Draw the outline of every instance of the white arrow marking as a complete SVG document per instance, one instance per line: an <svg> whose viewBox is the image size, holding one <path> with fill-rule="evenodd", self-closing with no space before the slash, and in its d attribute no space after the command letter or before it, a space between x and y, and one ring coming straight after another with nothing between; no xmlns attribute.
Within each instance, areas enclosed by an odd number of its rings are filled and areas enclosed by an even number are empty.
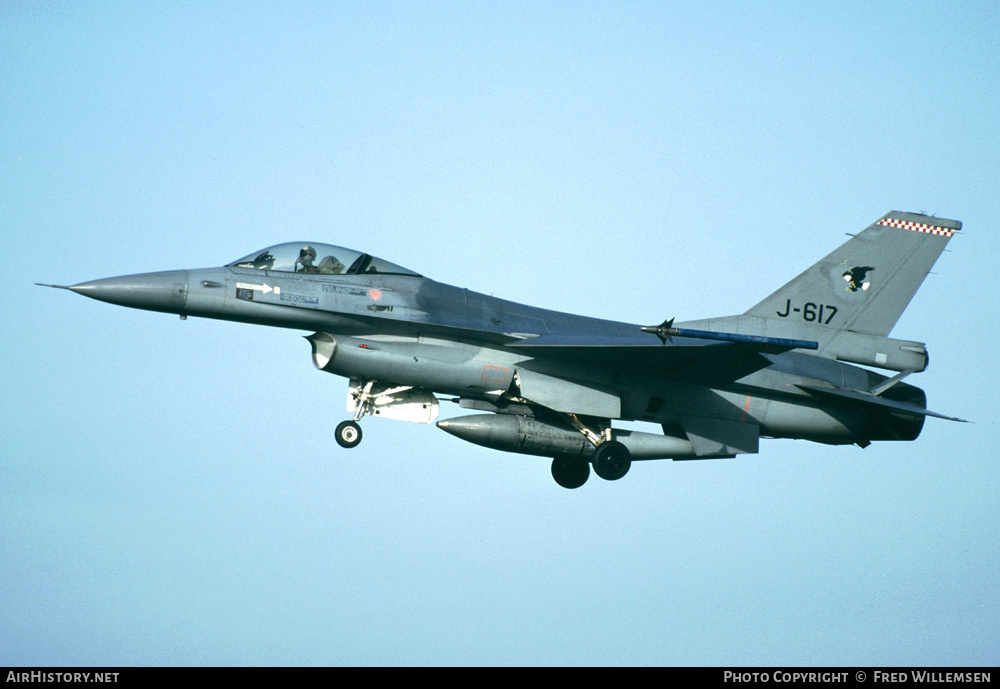
<svg viewBox="0 0 1000 689"><path fill-rule="evenodd" d="M249 289L257 291L261 291L265 294L269 293L273 291L276 294L280 294L280 287L271 287L265 283L260 285L245 283L237 283L237 287L243 289Z"/></svg>

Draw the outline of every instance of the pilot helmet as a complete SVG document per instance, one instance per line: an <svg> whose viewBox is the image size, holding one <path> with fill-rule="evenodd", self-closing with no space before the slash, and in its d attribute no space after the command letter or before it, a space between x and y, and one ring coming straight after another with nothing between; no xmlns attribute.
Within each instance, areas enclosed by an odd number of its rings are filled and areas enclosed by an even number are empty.
<svg viewBox="0 0 1000 689"><path fill-rule="evenodd" d="M312 259L315 259L317 255L315 249L308 245L303 247L300 251L300 259L308 256Z"/></svg>

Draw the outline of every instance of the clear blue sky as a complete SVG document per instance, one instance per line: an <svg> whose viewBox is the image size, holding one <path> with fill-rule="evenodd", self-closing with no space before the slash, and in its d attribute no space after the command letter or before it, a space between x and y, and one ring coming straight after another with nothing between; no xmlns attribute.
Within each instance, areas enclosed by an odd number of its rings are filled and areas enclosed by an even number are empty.
<svg viewBox="0 0 1000 689"><path fill-rule="evenodd" d="M0 226L6 251L0 398L0 665L325 664L659 664L991 665L1000 657L1000 480L996 346L1000 139L1000 7L996 2L674 3L12 2L0 3ZM540 306L641 323L739 313L890 209L929 212L966 223L892 334L929 343L930 368L912 380L927 390L930 409L976 421L965 425L930 418L918 442L833 448L795 441L763 441L760 454L732 461L638 463L624 480L565 491L551 481L548 461L472 447L432 427L368 418L364 444L348 454L333 443L333 426L345 416L346 381L314 370L300 333L123 309L32 285L221 264L276 242L305 239L363 249L442 281Z"/></svg>

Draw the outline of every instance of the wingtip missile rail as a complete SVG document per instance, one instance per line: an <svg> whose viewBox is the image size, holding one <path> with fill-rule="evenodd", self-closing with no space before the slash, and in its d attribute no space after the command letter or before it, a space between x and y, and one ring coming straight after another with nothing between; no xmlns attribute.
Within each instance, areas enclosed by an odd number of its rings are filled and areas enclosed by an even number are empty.
<svg viewBox="0 0 1000 689"><path fill-rule="evenodd" d="M670 319L657 326L641 326L642 331L656 335L663 344L675 337L684 337L697 339L756 344L791 349L797 348L814 350L818 349L818 342L814 341L770 337L672 327L674 319Z"/></svg>

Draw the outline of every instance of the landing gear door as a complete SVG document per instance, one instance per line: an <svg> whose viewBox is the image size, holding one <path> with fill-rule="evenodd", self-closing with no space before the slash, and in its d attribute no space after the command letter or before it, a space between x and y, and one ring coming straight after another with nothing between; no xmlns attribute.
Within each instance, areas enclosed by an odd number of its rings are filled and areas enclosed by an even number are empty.
<svg viewBox="0 0 1000 689"><path fill-rule="evenodd" d="M408 386L396 386L375 381L366 381L358 379L351 379L347 399L347 411L355 414L355 419L370 415L411 422L429 424L437 420L439 411L439 403L436 397L429 391Z"/></svg>

